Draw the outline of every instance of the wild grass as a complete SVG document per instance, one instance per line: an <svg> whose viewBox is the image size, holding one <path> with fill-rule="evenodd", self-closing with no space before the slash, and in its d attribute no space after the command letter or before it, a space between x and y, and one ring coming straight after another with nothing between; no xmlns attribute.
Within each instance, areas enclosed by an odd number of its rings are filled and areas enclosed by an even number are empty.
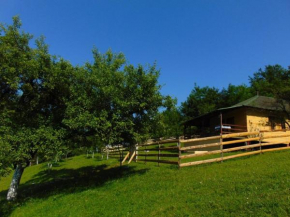
<svg viewBox="0 0 290 217"><path fill-rule="evenodd" d="M290 161L290 151L280 151L226 161L222 163L216 163L179 169L175 166L161 164L159 168L156 163L133 162L120 168L117 159L104 160L87 158L83 156L79 156L66 160L48 171L45 164L30 167L25 170L20 187L20 197L18 201L7 203L5 198L11 177L1 178L0 183L0 216L286 216L290 215L290 175L289 171Z"/></svg>

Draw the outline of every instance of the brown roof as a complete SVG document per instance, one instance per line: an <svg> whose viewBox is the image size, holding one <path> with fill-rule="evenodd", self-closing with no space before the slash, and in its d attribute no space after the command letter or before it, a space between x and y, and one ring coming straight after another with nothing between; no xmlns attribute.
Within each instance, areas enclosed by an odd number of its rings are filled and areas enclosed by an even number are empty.
<svg viewBox="0 0 290 217"><path fill-rule="evenodd" d="M251 98L241 102L237 104L230 107L222 108L217 110L224 110L241 107L250 107L263 109L277 111L290 111L290 107L289 104L284 101L275 99L275 98L263 96L258 96L258 95Z"/></svg>
<svg viewBox="0 0 290 217"><path fill-rule="evenodd" d="M223 111L230 110L238 108L245 107L260 109L274 111L285 111L290 112L290 108L289 104L284 101L279 101L273 97L259 96L258 95L253 97L239 103L232 106L218 109L208 113L191 119L183 123L183 124L187 124L198 119L202 119L204 117L215 116L215 115L220 113Z"/></svg>

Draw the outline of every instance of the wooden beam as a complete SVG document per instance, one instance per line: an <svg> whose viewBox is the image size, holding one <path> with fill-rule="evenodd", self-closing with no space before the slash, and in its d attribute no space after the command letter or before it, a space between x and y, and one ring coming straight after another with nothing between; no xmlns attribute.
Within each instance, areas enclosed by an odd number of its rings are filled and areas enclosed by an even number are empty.
<svg viewBox="0 0 290 217"><path fill-rule="evenodd" d="M256 131L254 132L247 132L235 133L224 135L222 135L223 140L224 139L226 138L241 137L253 135L259 135L259 134L258 130L256 133Z"/></svg>
<svg viewBox="0 0 290 217"><path fill-rule="evenodd" d="M236 158L244 156L252 155L260 153L260 151L252 151L254 152L249 152L241 154L229 156L223 157L206 160L197 161L193 162L185 163L181 164L180 167L190 166L194 165L198 165L207 163L218 162L225 160Z"/></svg>
<svg viewBox="0 0 290 217"><path fill-rule="evenodd" d="M129 156L130 154L130 152L128 152L124 158L122 162L122 165L124 163Z"/></svg>
<svg viewBox="0 0 290 217"><path fill-rule="evenodd" d="M135 156L147 156L147 157L151 156L155 156L168 157L177 157L180 155L176 154L160 154L156 153L158 154L138 154Z"/></svg>
<svg viewBox="0 0 290 217"><path fill-rule="evenodd" d="M241 143L249 141L259 141L260 137L255 137L253 138L243 139L239 140L235 140L231 141L223 142L223 145L227 145L232 144Z"/></svg>
<svg viewBox="0 0 290 217"><path fill-rule="evenodd" d="M174 139L170 140L163 140L151 143L146 143L138 146L140 147L149 146L161 144L164 144L177 142L180 140L178 139Z"/></svg>
<svg viewBox="0 0 290 217"><path fill-rule="evenodd" d="M136 151L134 151L128 163L129 164L130 164L136 154Z"/></svg>
<svg viewBox="0 0 290 217"><path fill-rule="evenodd" d="M199 138L184 140L180 140L181 143L189 143L202 141L206 141L211 140L218 139L221 137L219 136L213 136L209 137Z"/></svg>
<svg viewBox="0 0 290 217"><path fill-rule="evenodd" d="M208 163L217 162L224 160L227 160L241 157L246 156L254 155L260 153L261 153L261 151L259 149L258 151L254 151L240 154L228 156L221 158L217 158L206 160L204 160L192 162L180 164L180 167L184 167L188 166L197 165ZM290 147L284 147L280 148L275 148L263 150L262 151L262 153L267 152L275 151L284 150L290 149ZM268 143L267 145L269 145ZM258 145L259 147L259 144Z"/></svg>
<svg viewBox="0 0 290 217"><path fill-rule="evenodd" d="M171 164L178 165L178 161L174 161L162 160L156 160L146 159L147 162L157 162L167 164ZM145 161L145 159L141 159L141 160L139 158L139 162L140 161Z"/></svg>
<svg viewBox="0 0 290 217"><path fill-rule="evenodd" d="M180 148L176 146L173 147L166 147L158 149L158 148L143 149L138 149L138 151L146 151L144 150L148 151L152 150L152 151L167 150L177 150Z"/></svg>
<svg viewBox="0 0 290 217"><path fill-rule="evenodd" d="M257 135L260 133L258 132L244 132L240 133L234 133L223 135L222 136L223 139L227 138L240 137L248 136L253 135ZM212 136L210 137L199 138L184 140L180 140L181 143L188 143L201 141L205 141L217 139L220 139L220 136Z"/></svg>
<svg viewBox="0 0 290 217"><path fill-rule="evenodd" d="M283 147L281 148L275 148L262 150L262 152L267 152L274 151L285 150L290 149L290 147Z"/></svg>
<svg viewBox="0 0 290 217"><path fill-rule="evenodd" d="M273 138L287 137L290 137L290 134L286 135L270 135L261 137L264 139Z"/></svg>
<svg viewBox="0 0 290 217"><path fill-rule="evenodd" d="M245 149L254 148L262 146L262 147L264 146L277 145L282 143L261 143L261 145L259 144L248 145L237 147L225 149L223 149L223 152L226 153L234 151L244 150ZM213 150L215 151L211 151L202 153L191 154L185 155L180 156L180 159L194 158L195 157L204 156L208 155L217 154L221 153L221 150Z"/></svg>
<svg viewBox="0 0 290 217"><path fill-rule="evenodd" d="M184 150L189 150L201 148L214 147L218 146L220 145L219 141L218 143L211 143L207 144L199 145L184 147L183 147L179 149L183 151Z"/></svg>
<svg viewBox="0 0 290 217"><path fill-rule="evenodd" d="M196 165L208 163L217 162L224 160L221 158L214 158L216 159L212 159L199 161L184 163L181 163L180 166L181 167L191 166Z"/></svg>

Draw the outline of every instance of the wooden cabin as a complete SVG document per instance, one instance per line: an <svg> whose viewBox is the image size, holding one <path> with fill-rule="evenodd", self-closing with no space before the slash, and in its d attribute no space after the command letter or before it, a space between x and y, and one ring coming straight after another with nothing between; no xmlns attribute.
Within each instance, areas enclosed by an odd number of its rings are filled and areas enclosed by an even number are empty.
<svg viewBox="0 0 290 217"><path fill-rule="evenodd" d="M230 133L259 131L265 134L273 133L280 134L285 134L286 130L289 130L289 122L287 118L287 113L290 114L290 105L270 97L258 96L258 95L230 107L221 108L201 116L189 120L184 123L184 131L185 139L204 137ZM280 138L281 142L284 143L284 140Z"/></svg>

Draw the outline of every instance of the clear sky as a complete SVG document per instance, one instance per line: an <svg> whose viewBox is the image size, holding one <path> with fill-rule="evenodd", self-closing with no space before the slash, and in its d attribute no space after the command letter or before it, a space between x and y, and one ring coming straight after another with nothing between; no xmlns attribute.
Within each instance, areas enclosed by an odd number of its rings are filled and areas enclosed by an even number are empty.
<svg viewBox="0 0 290 217"><path fill-rule="evenodd" d="M75 65L81 65L87 61L92 61L91 49L96 46L102 53L111 48L113 52L123 52L129 63L136 65L139 63L143 65L156 63L161 72L159 82L163 84L162 93L177 97L179 103L186 100L195 83L200 86L228 87L229 82L236 85L244 83L248 85L248 77L259 69L269 64L279 64L286 68L290 63L290 0L284 0L129 0L34 0L0 0L0 22L10 24L12 16L19 14L23 24L23 29L37 37L43 34L50 47L50 53L60 55Z"/></svg>

